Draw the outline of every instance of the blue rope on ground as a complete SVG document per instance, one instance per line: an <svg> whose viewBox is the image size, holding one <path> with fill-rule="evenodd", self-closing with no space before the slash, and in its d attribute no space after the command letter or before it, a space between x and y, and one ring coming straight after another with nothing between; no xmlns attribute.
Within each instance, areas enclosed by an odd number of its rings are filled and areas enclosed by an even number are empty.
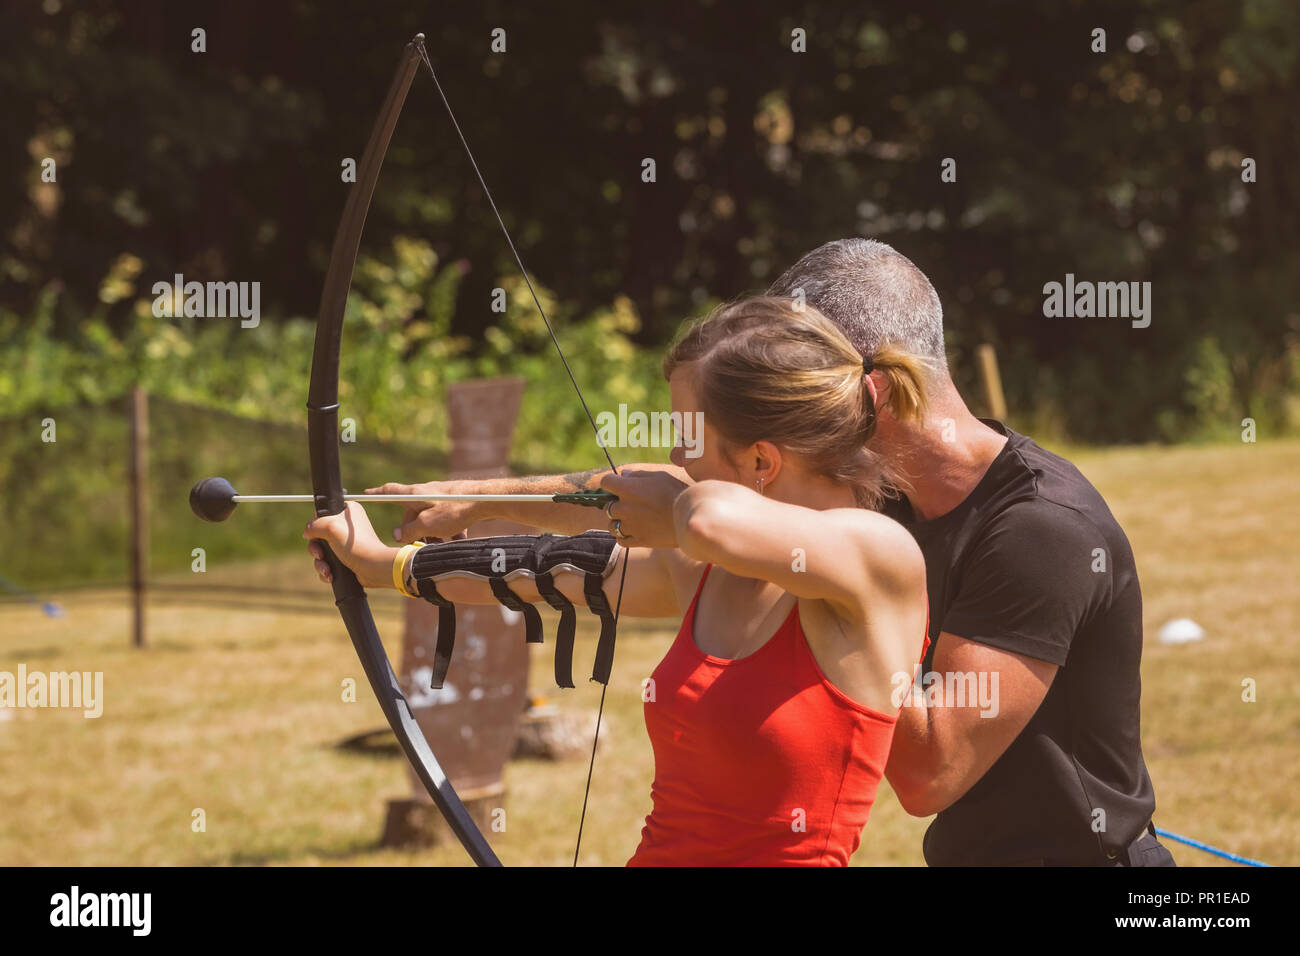
<svg viewBox="0 0 1300 956"><path fill-rule="evenodd" d="M1243 865L1272 868L1271 864L1237 855L1217 848L1196 840L1156 827L1156 833L1160 836L1169 838L1193 847Z"/></svg>

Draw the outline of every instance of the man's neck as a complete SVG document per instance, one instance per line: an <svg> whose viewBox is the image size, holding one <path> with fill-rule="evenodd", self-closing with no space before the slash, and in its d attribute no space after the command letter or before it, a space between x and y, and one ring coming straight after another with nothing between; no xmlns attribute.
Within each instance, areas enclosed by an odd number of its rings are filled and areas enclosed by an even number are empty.
<svg viewBox="0 0 1300 956"><path fill-rule="evenodd" d="M890 461L911 486L905 493L918 520L928 520L942 516L960 505L973 491L1007 442L1006 437L978 420L957 399L932 410L925 425L905 425L893 422L879 430L874 447Z"/></svg>

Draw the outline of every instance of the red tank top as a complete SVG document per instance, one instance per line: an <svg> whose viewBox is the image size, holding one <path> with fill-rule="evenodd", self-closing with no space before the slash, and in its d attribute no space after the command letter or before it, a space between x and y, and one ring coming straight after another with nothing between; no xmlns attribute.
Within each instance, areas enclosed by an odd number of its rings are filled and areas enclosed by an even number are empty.
<svg viewBox="0 0 1300 956"><path fill-rule="evenodd" d="M731 661L700 652L694 638L694 613L711 566L706 568L674 643L652 674L655 699L644 703L645 720L655 756L652 808L629 866L845 865L858 846L888 757L898 712L884 714L852 701L827 680L810 651L801 628L797 603L775 634L756 653Z"/></svg>

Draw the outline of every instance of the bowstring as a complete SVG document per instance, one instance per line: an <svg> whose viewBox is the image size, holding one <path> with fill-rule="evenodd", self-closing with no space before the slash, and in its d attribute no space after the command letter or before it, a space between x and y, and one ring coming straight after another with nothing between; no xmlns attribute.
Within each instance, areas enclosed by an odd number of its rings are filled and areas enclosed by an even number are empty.
<svg viewBox="0 0 1300 956"><path fill-rule="evenodd" d="M578 836L575 845L573 867L577 867L579 858L580 848L594 766L597 745L608 683L608 679L602 686L597 721L585 790ZM614 615L614 631L616 640L617 627L627 570L627 565L630 554L628 549L624 548L624 557ZM612 680L612 663L613 659L611 650L610 663Z"/></svg>
<svg viewBox="0 0 1300 956"><path fill-rule="evenodd" d="M511 252L595 435L596 441L614 474L619 474L618 468L601 438L599 428L526 268L446 95L441 85L422 41L415 40L417 51L432 80ZM597 721L584 796L578 836L575 845L573 867L577 866L591 783L608 682L602 684ZM624 547L624 559L615 608L613 629L616 637L629 555Z"/></svg>

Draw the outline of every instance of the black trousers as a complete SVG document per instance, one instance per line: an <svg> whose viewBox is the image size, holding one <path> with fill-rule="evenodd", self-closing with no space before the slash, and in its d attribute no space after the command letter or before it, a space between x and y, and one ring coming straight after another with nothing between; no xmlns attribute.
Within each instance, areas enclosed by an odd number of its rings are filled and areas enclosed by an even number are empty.
<svg viewBox="0 0 1300 956"><path fill-rule="evenodd" d="M1120 867L1177 867L1170 852L1158 839L1153 823L1148 823L1146 831L1126 848L1113 856L1099 860L1059 860L1039 858L1027 858L998 862L986 861L960 865L995 866L1036 866L1058 867L1067 866L1076 867L1097 866Z"/></svg>
<svg viewBox="0 0 1300 956"><path fill-rule="evenodd" d="M1177 867L1169 850L1159 841L1153 824L1149 824L1147 832L1129 846L1126 854L1122 854L1110 865L1115 866L1148 867Z"/></svg>
<svg viewBox="0 0 1300 956"><path fill-rule="evenodd" d="M1088 862L1077 860L1028 859L1003 865L1022 866L1046 866L1050 867L1071 866L1144 867L1177 867L1168 849L1158 840L1153 823L1149 823L1145 832L1125 849L1104 860Z"/></svg>
<svg viewBox="0 0 1300 956"><path fill-rule="evenodd" d="M1113 858L1098 863L1088 864L1076 861L1064 862L1051 860L1031 861L1031 865L1056 866L1064 866L1097 865L1115 867L1177 867L1168 849L1158 840L1153 823L1149 823L1146 832Z"/></svg>

